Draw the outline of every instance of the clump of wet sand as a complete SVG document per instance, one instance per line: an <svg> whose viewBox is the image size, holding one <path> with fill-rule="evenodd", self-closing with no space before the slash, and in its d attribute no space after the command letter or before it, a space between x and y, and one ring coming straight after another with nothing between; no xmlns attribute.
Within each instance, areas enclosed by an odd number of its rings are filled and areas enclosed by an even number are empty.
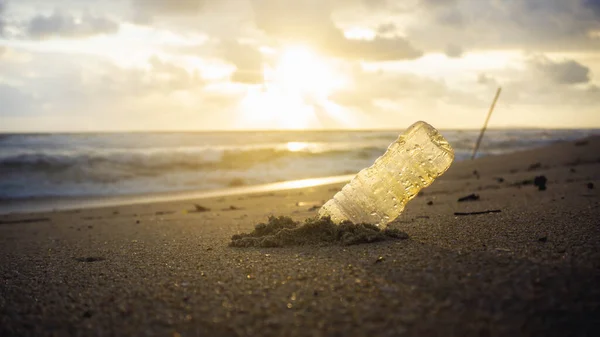
<svg viewBox="0 0 600 337"><path fill-rule="evenodd" d="M233 235L230 246L235 247L277 247L311 245L351 245L376 242L397 239L407 239L409 235L397 229L387 228L383 230L373 224L354 224L350 222L343 222L337 226L329 217L306 219L303 224L285 216L274 217L270 216L267 223L259 223L251 233Z"/></svg>

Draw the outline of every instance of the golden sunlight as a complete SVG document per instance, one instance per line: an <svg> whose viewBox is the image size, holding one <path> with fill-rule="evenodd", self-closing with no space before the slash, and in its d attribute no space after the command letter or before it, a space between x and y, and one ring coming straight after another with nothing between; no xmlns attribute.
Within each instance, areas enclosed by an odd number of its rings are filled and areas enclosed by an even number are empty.
<svg viewBox="0 0 600 337"><path fill-rule="evenodd" d="M250 88L241 106L245 123L261 125L271 128L302 129L314 126L318 123L313 104L320 104L327 101L329 95L337 88L341 87L344 83L342 78L333 71L333 67L311 50L302 46L291 46L282 50L274 67L264 67L264 85L261 89L255 88Z"/></svg>
<svg viewBox="0 0 600 337"><path fill-rule="evenodd" d="M265 78L268 86L276 86L287 92L302 95L313 95L319 97L325 97L329 95L333 89L339 85L339 78L334 75L330 66L321 58L311 50L302 46L295 46L284 49L280 56L277 64L274 69L265 69Z"/></svg>

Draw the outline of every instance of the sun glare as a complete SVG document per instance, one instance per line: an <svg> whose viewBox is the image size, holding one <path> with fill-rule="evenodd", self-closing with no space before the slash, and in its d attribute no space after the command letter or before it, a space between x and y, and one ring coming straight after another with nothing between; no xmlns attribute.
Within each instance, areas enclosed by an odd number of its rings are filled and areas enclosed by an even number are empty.
<svg viewBox="0 0 600 337"><path fill-rule="evenodd" d="M286 146L289 152L296 152L304 150L308 148L308 143L304 142L288 142Z"/></svg>
<svg viewBox="0 0 600 337"><path fill-rule="evenodd" d="M309 48L301 46L294 46L286 48L279 52L276 64L272 67L264 67L264 77L265 83L261 89L255 88L249 89L248 93L242 104L242 110L249 124L269 125L267 127L302 129L312 126L317 122L313 104L327 101L328 97L335 89L344 85L342 78L334 72L334 68Z"/></svg>
<svg viewBox="0 0 600 337"><path fill-rule="evenodd" d="M273 69L266 69L265 76L268 85L281 87L285 91L303 95L311 95L325 97L338 85L336 76L332 72L331 67L322 59L309 49L305 47L289 47L283 51L275 68Z"/></svg>

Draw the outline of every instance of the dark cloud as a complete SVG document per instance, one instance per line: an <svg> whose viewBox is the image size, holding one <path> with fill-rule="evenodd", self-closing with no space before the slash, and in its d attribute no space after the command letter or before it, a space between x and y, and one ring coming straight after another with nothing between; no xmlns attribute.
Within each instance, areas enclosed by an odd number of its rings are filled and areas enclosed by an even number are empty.
<svg viewBox="0 0 600 337"><path fill-rule="evenodd" d="M446 46L445 53L446 55L451 58L460 58L462 55L464 51L463 51L462 47L454 44L449 44Z"/></svg>
<svg viewBox="0 0 600 337"><path fill-rule="evenodd" d="M337 57L377 61L412 59L422 56L422 52L413 47L408 41L400 37L387 38L377 37L373 40L354 40L345 38L343 32L335 26L331 18L331 9L326 1L304 1L259 0L252 1L255 17L256 26L270 36L283 40L312 44L323 52Z"/></svg>
<svg viewBox="0 0 600 337"><path fill-rule="evenodd" d="M415 43L427 49L442 49L450 41L459 41L462 46L479 49L496 48L519 48L536 51L592 50L600 48L599 44L592 41L589 32L600 29L600 0L562 0L494 1L464 0L458 1L422 0L422 5L415 14L423 18L407 27L407 36Z"/></svg>
<svg viewBox="0 0 600 337"><path fill-rule="evenodd" d="M236 66L236 70L232 75L231 80L235 82L253 84L260 84L264 82L263 71L263 55L255 48L248 45L241 44L235 41L223 41L220 46L219 51L219 56L223 58L223 60Z"/></svg>
<svg viewBox="0 0 600 337"><path fill-rule="evenodd" d="M540 56L531 61L534 68L542 73L546 77L557 84L564 84L568 85L571 84L588 83L590 80L590 69L574 60L567 60L556 62L551 60L546 57Z"/></svg>
<svg viewBox="0 0 600 337"><path fill-rule="evenodd" d="M55 37L78 38L86 37L103 34L109 34L116 33L119 29L119 24L107 18L88 15L83 15L80 19L71 15L56 12L49 16L39 15L31 19L27 28L29 36L39 39L43 39Z"/></svg>
<svg viewBox="0 0 600 337"><path fill-rule="evenodd" d="M592 10L596 15L600 16L600 0L583 0L583 2L584 6Z"/></svg>
<svg viewBox="0 0 600 337"><path fill-rule="evenodd" d="M2 36L3 35L5 23L4 18L5 9L6 7L5 2L4 0L0 0L0 36Z"/></svg>

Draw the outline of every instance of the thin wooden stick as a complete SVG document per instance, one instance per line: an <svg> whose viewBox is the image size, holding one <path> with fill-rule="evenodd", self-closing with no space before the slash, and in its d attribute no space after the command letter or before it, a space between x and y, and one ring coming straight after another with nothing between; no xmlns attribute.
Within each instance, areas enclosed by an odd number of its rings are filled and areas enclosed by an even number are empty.
<svg viewBox="0 0 600 337"><path fill-rule="evenodd" d="M473 160L475 157L480 145L482 139L487 127L489 120L494 109L501 92L501 88L500 86L497 90L495 97L491 106L484 124L480 132L479 136L477 140L476 145L472 154L471 160Z"/></svg>

